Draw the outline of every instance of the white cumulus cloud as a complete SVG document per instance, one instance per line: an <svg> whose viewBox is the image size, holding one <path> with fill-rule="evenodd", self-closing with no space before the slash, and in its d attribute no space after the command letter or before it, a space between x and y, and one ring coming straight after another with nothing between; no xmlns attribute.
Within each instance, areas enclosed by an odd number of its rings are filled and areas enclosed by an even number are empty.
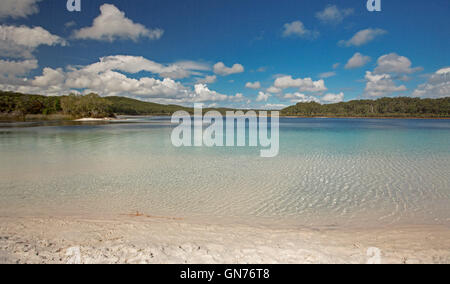
<svg viewBox="0 0 450 284"><path fill-rule="evenodd" d="M298 88L300 92L322 92L328 90L325 86L324 80L313 81L311 78L303 78L295 79L294 80L292 76L284 76L277 78L274 83L274 87L277 89Z"/></svg>
<svg viewBox="0 0 450 284"><path fill-rule="evenodd" d="M163 30L158 28L154 29L149 29L141 24L135 23L126 17L124 12L120 11L117 7L111 4L105 4L100 7L100 15L94 19L92 26L83 28L74 32L74 37L78 39L88 39L113 42L118 39L129 39L136 41L141 38L146 38L154 40L161 38L164 32Z"/></svg>
<svg viewBox="0 0 450 284"><path fill-rule="evenodd" d="M230 101L237 102L243 102L245 99L244 95L242 93L238 93L234 96L230 96L229 99Z"/></svg>
<svg viewBox="0 0 450 284"><path fill-rule="evenodd" d="M346 41L344 40L340 41L338 45L350 47L351 46L356 46L356 47L364 45L374 40L378 37L383 35L387 33L387 31L380 29L374 29L368 28L370 29L365 29L358 32L350 39Z"/></svg>
<svg viewBox="0 0 450 284"><path fill-rule="evenodd" d="M14 18L25 18L31 15L35 14L39 12L39 8L37 3L42 0L0 0L0 19L9 17Z"/></svg>
<svg viewBox="0 0 450 284"><path fill-rule="evenodd" d="M335 5L328 5L324 10L317 13L316 12L316 16L322 23L329 24L335 24L333 25L339 24L347 17L353 14L354 13L354 9L348 8L350 9L341 9L339 8Z"/></svg>
<svg viewBox="0 0 450 284"><path fill-rule="evenodd" d="M38 76L32 81L32 85L34 86L43 87L55 85L60 85L64 82L65 78L65 75L62 69L55 69L57 70L50 68L44 68L43 70L43 74L42 76Z"/></svg>
<svg viewBox="0 0 450 284"><path fill-rule="evenodd" d="M250 82L246 83L245 87L248 88L253 89L257 90L255 89L260 89L261 87L261 86L260 82L256 81L258 82Z"/></svg>
<svg viewBox="0 0 450 284"><path fill-rule="evenodd" d="M206 70L209 68L201 63L197 63L190 61L184 61L166 65L149 60L141 56L116 55L114 56L101 57L99 62L84 67L84 71L89 72L100 72L108 70L116 70L128 73L138 73L144 71L159 75L165 78L180 79L188 77L193 74L196 74L194 70Z"/></svg>
<svg viewBox="0 0 450 284"><path fill-rule="evenodd" d="M281 110L288 107L287 105L283 104L266 104L263 108L263 109L268 110Z"/></svg>
<svg viewBox="0 0 450 284"><path fill-rule="evenodd" d="M319 74L319 77L323 79L333 77L337 75L336 72L332 71L330 72L326 72Z"/></svg>
<svg viewBox="0 0 450 284"><path fill-rule="evenodd" d="M296 92L294 93L289 93L285 94L282 98L290 101L290 102L295 104L300 103L307 103L311 102L322 103L326 104L342 102L344 99L344 93L335 94L331 93L326 94L326 95L321 98L314 96L304 94L302 93Z"/></svg>
<svg viewBox="0 0 450 284"><path fill-rule="evenodd" d="M204 78L199 78L197 81L197 83L202 84L212 84L216 82L217 80L217 76L213 75L209 76L205 76Z"/></svg>
<svg viewBox="0 0 450 284"><path fill-rule="evenodd" d="M33 59L33 60L16 61L4 60L0 59L0 74L5 77L13 78L13 77L25 75L32 70L38 68L38 61Z"/></svg>
<svg viewBox="0 0 450 284"><path fill-rule="evenodd" d="M353 55L352 58L350 58L345 67L347 69L351 69L363 67L365 65L369 62L370 62L371 58L369 56L365 56L358 52Z"/></svg>
<svg viewBox="0 0 450 284"><path fill-rule="evenodd" d="M435 98L441 98L450 96L450 67L446 67L448 68L443 68L437 71L429 78L427 82L418 86L415 91L411 94L416 97Z"/></svg>
<svg viewBox="0 0 450 284"><path fill-rule="evenodd" d="M127 76L128 73L136 74L143 70L160 75L172 70L174 65L181 68L178 64L187 68L201 68L201 65L176 63L169 65L163 65L141 57L120 55L101 58L98 62L85 66L69 66L63 69L44 68L42 74L33 78L17 78L13 79L0 77L0 90L49 95L64 95L71 92L82 93L94 92L102 96L125 96L158 103L171 104L189 104L197 102L239 101L244 99L239 95L230 97L210 89L204 84L197 84L192 88L167 77L161 79L150 77L141 77L136 78ZM25 75L27 71L37 67L37 62L33 61L16 62L1 60L0 66L6 68L17 75Z"/></svg>
<svg viewBox="0 0 450 284"><path fill-rule="evenodd" d="M275 86L270 86L272 87L269 87L266 91L270 93L277 94L283 91L282 89L274 87Z"/></svg>
<svg viewBox="0 0 450 284"><path fill-rule="evenodd" d="M271 96L270 94L262 92L259 92L257 97L256 100L258 102L263 102L261 101L267 102L268 100Z"/></svg>
<svg viewBox="0 0 450 284"><path fill-rule="evenodd" d="M410 74L422 70L421 67L412 68L412 63L407 57L401 56L395 53L389 53L391 54L384 55L379 58L377 62L377 66L374 71L377 74L391 73L400 74Z"/></svg>
<svg viewBox="0 0 450 284"><path fill-rule="evenodd" d="M190 101L195 102L219 101L224 101L228 99L228 96L226 95L221 94L215 91L210 90L206 85L202 84L198 84L193 88L195 89L194 93L190 96Z"/></svg>
<svg viewBox="0 0 450 284"><path fill-rule="evenodd" d="M403 85L397 86L392 78L389 74L381 74L377 75L369 71L367 71L365 76L366 82L365 95L369 97L380 97L388 95L393 93L407 90L406 86Z"/></svg>
<svg viewBox="0 0 450 284"><path fill-rule="evenodd" d="M66 41L58 36L52 34L41 27L35 27L31 28L24 26L16 26L0 25L0 56L14 58L32 58L35 49L42 45L52 46L59 45L66 46Z"/></svg>
<svg viewBox="0 0 450 284"><path fill-rule="evenodd" d="M320 100L316 97L307 95L302 93L296 92L294 93L288 93L283 96L283 98L288 100L292 103L296 104L297 103L306 103L313 102L320 103Z"/></svg>
<svg viewBox="0 0 450 284"><path fill-rule="evenodd" d="M294 37L309 38L314 39L318 37L319 33L316 31L312 31L306 28L302 21L296 21L289 23L286 23L283 27L282 37Z"/></svg>
<svg viewBox="0 0 450 284"><path fill-rule="evenodd" d="M235 64L231 67L227 67L223 62L217 62L213 67L214 73L222 76L226 76L239 73L243 73L245 71L244 67L240 64Z"/></svg>
<svg viewBox="0 0 450 284"><path fill-rule="evenodd" d="M331 103L329 104L343 102L344 100L344 93L340 92L342 93L337 94L329 93L324 96L321 100L324 103Z"/></svg>
<svg viewBox="0 0 450 284"><path fill-rule="evenodd" d="M447 73L447 76L450 72L450 67L446 67L448 68L443 68L437 71L436 74L441 75L446 75Z"/></svg>

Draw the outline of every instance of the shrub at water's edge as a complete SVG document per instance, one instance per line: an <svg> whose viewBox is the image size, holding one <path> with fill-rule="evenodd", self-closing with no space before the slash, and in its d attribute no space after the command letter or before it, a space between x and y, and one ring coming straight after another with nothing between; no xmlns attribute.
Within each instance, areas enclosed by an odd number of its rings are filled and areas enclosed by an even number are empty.
<svg viewBox="0 0 450 284"><path fill-rule="evenodd" d="M114 117L114 113L112 109L112 103L96 94L90 94L82 96L76 95L72 95L66 96L61 98L60 102L63 113L72 117L76 118L80 118L84 117L89 118L99 118Z"/></svg>

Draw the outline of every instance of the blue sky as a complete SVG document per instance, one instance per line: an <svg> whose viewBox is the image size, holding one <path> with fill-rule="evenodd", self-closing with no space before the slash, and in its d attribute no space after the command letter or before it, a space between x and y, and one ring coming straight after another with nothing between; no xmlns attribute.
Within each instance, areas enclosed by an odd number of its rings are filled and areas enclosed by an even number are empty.
<svg viewBox="0 0 450 284"><path fill-rule="evenodd" d="M70 92L96 92L104 96L111 95L126 96L154 102L190 105L195 102L201 102L208 106L278 108L305 101L328 103L365 98L374 99L387 96L444 97L450 95L450 2L446 0L421 1L381 0L382 12L368 12L365 0L325 1L317 0L299 1L238 0L216 1L206 0L164 1L147 0L119 1L81 0L82 12L69 12L66 8L66 0L2 0L0 7L0 89L62 96Z"/></svg>

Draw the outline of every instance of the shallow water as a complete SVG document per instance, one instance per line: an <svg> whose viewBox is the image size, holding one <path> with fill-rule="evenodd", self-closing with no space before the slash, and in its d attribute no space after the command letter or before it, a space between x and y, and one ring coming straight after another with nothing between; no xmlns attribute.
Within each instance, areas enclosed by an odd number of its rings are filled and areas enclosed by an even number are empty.
<svg viewBox="0 0 450 284"><path fill-rule="evenodd" d="M144 118L133 118L127 123L78 123L73 125L43 124L0 124L0 216L88 215L99 216L129 214L137 211L154 216L176 217L215 223L225 222L279 226L338 227L373 227L391 225L450 225L450 120L306 119L296 118L280 120L280 153L275 159L260 158L259 148L175 148L169 139L173 128L166 118Z"/></svg>

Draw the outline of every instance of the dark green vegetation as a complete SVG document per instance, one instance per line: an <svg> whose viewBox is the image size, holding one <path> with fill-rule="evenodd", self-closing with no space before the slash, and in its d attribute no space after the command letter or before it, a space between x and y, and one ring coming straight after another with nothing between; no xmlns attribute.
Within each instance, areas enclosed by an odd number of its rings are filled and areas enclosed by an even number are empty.
<svg viewBox="0 0 450 284"><path fill-rule="evenodd" d="M114 113L118 115L171 115L177 111L183 110L193 115L193 108L191 108L175 105L165 105L141 101L133 99L122 97L105 97L105 99L112 103L111 107ZM212 110L218 111L223 114L227 111L233 110L226 108L207 108L202 111L206 112Z"/></svg>
<svg viewBox="0 0 450 284"><path fill-rule="evenodd" d="M298 103L297 105L286 108L281 111L281 115L286 116L315 117L363 117L386 118L390 117L395 118L450 118L450 97L438 99L426 99L403 97L398 98L383 98L376 100L358 100L333 104L323 105L316 103Z"/></svg>
<svg viewBox="0 0 450 284"><path fill-rule="evenodd" d="M4 92L0 92L0 116L4 119L20 120L33 119L68 119L84 117L101 118L114 116L112 109L112 104L107 100L95 94L91 94L83 96L69 95L70 96L55 97L35 95L27 95L18 93Z"/></svg>
<svg viewBox="0 0 450 284"><path fill-rule="evenodd" d="M81 96L71 95L62 97L60 101L61 108L63 113L72 117L86 117L97 118L114 117L114 113L112 107L112 103L105 99L95 94L87 94L89 95Z"/></svg>
<svg viewBox="0 0 450 284"><path fill-rule="evenodd" d="M0 91L0 119L15 120L27 120L66 119L72 119L88 117L97 118L113 117L116 115L170 115L179 110L184 110L192 114L194 109L175 105L164 105L153 103L122 97L107 97L103 98L95 94L91 94L82 96L78 95L73 95L57 97L53 97L37 95L28 95L24 94ZM221 108L216 110L224 114L229 109ZM213 109L204 109L205 112Z"/></svg>
<svg viewBox="0 0 450 284"><path fill-rule="evenodd" d="M0 113L7 114L16 115L18 116L28 114L43 114L45 115L57 113L62 111L61 106L61 97L50 97L34 95L25 95L18 93L4 92L0 92Z"/></svg>
<svg viewBox="0 0 450 284"><path fill-rule="evenodd" d="M56 97L5 92L0 92L0 119L21 120L70 119L88 117L96 118L113 117L117 115L169 115L179 110L184 110L192 114L194 109L180 106L151 103L123 97L107 97L103 98L95 94L91 94L83 96L75 95ZM424 99L404 97L400 98L384 98L376 100L361 100L335 104L323 105L316 103L300 103L280 111L282 116L321 117L391 117L404 118L408 117L427 118L450 118L450 97L439 99ZM230 109L221 108L216 110L223 114ZM205 112L213 109L204 109Z"/></svg>
<svg viewBox="0 0 450 284"><path fill-rule="evenodd" d="M105 99L111 103L112 110L115 114L122 115L170 115L175 112L179 110L184 110L190 112L192 111L192 109L174 105L164 105L153 103L147 102L143 102L138 100L122 97L106 97Z"/></svg>

